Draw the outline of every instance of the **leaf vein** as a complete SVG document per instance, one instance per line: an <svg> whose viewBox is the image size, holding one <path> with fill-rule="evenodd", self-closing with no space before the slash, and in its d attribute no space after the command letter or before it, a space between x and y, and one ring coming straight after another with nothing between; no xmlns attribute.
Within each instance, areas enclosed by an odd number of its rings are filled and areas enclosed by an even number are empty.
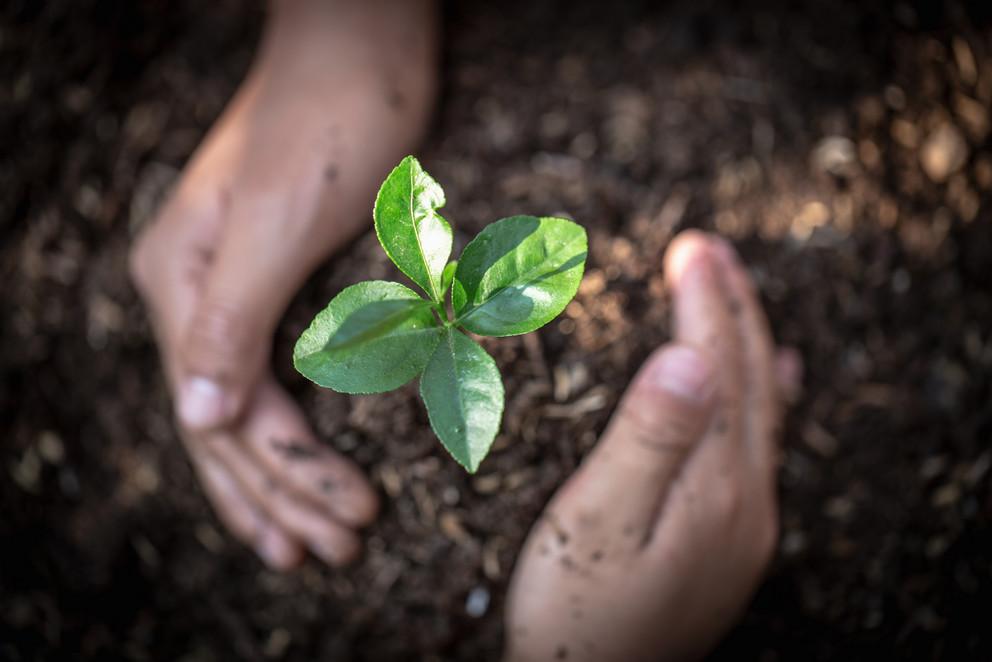
<svg viewBox="0 0 992 662"><path fill-rule="evenodd" d="M439 297L437 291L426 256L424 245L421 239L416 217L414 213L414 167L412 163L409 168L410 178L410 184L408 204L412 229L418 245L418 252L425 269L425 273L431 291L430 293L434 301L438 301Z"/></svg>
<svg viewBox="0 0 992 662"><path fill-rule="evenodd" d="M508 284L499 288L488 296L484 301L478 304L472 304L468 310L462 312L455 321L455 323L460 323L474 313L497 298L512 287L517 287L519 284ZM525 273L522 279L524 287L537 280L535 273L546 268L546 263L549 259L547 254L544 259ZM572 248L573 244L582 242L583 237L576 237L565 244L551 254L551 259L555 258L563 252Z"/></svg>
<svg viewBox="0 0 992 662"><path fill-rule="evenodd" d="M448 344L452 359L452 369L454 374L455 392L455 398L460 420L464 422L464 426L461 437L465 442L467 459L469 454L467 429L468 427L468 420L461 392L461 384L458 378L459 373L457 355L454 345L456 331L449 330L448 335Z"/></svg>

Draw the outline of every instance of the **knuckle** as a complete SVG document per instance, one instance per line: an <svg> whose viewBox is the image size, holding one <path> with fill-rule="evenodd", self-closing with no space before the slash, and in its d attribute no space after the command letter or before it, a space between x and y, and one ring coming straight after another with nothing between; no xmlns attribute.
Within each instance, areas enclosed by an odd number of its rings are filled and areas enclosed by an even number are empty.
<svg viewBox="0 0 992 662"><path fill-rule="evenodd" d="M666 404L661 406L657 403L637 402L627 398L621 405L619 413L626 434L635 442L642 447L661 452L672 452L678 454L684 454L690 450L697 435L696 425L691 412L675 403Z"/></svg>
<svg viewBox="0 0 992 662"><path fill-rule="evenodd" d="M245 316L240 309L226 302L217 300L206 300L199 309L190 330L190 341L194 351L208 351L212 359L227 361L236 359L247 346L249 337Z"/></svg>
<svg viewBox="0 0 992 662"><path fill-rule="evenodd" d="M628 433L634 444L643 449L663 455L667 455L674 459L680 459L687 455L691 449L691 439L672 430L667 426L660 429L651 430L639 427L633 427Z"/></svg>

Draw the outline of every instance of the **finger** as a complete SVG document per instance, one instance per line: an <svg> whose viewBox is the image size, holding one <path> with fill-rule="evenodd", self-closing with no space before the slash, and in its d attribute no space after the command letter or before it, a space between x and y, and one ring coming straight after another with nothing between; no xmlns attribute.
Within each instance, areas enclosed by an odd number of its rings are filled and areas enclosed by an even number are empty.
<svg viewBox="0 0 992 662"><path fill-rule="evenodd" d="M708 427L714 404L717 385L715 371L706 355L690 345L670 344L659 349L649 358L630 385L599 444L564 490L554 510L564 527L589 517L589 513L602 511L635 546L643 546L650 537L657 516L671 482Z"/></svg>
<svg viewBox="0 0 992 662"><path fill-rule="evenodd" d="M129 269L132 280L147 306L165 370L175 395L176 380L179 375L179 346L195 310L203 280L208 268L213 246L220 231L218 196L185 179L178 190L152 224L143 230L132 247L129 257Z"/></svg>
<svg viewBox="0 0 992 662"><path fill-rule="evenodd" d="M234 198L225 212L223 233L202 290L202 294L181 345L182 379L178 412L183 423L190 429L213 429L231 422L240 415L267 362L274 329L286 306L318 257L314 247L322 242L308 242L306 237L289 236L291 227L308 225L281 223L277 219L313 216L320 197L316 191L307 191L308 181L298 181L293 200L314 200L312 208L297 209L283 196L267 190L264 183L244 188L255 193ZM299 178L318 179L311 185L318 188L320 171L308 168Z"/></svg>
<svg viewBox="0 0 992 662"><path fill-rule="evenodd" d="M804 367L801 354L793 347L781 347L777 350L775 364L776 380L784 402L790 405L795 404L801 397Z"/></svg>
<svg viewBox="0 0 992 662"><path fill-rule="evenodd" d="M339 521L351 527L360 527L370 524L375 518L378 511L378 497L358 468L352 462L318 442L298 407L272 377L268 375L261 383L251 407L251 412L241 428L247 446L266 470L288 489L309 500Z"/></svg>
<svg viewBox="0 0 992 662"><path fill-rule="evenodd" d="M741 341L745 380L743 392L744 444L758 466L770 471L773 465L782 410L775 368L775 346L768 323L753 283L733 248L724 240L713 236L711 240L720 263L721 273L738 328L738 336Z"/></svg>
<svg viewBox="0 0 992 662"><path fill-rule="evenodd" d="M742 391L744 380L743 348L738 326L726 294L726 288L721 277L719 264L707 235L693 230L681 234L673 241L665 256L665 275L673 294L675 338L677 342L698 347L708 353L717 372L719 407L720 411L717 425L727 433L715 437L714 443L720 452L732 453L737 450L736 440L742 424Z"/></svg>
<svg viewBox="0 0 992 662"><path fill-rule="evenodd" d="M302 559L302 548L284 531L272 522L256 508L231 475L215 458L205 454L190 453L193 465L206 494L219 518L229 532L244 544L255 549L264 562L273 569L283 571L296 566Z"/></svg>
<svg viewBox="0 0 992 662"><path fill-rule="evenodd" d="M355 533L309 503L298 498L273 476L266 471L250 454L245 453L239 441L228 435L217 435L210 443L209 449L229 470L239 485L270 518L294 537L302 542L315 554L330 565L345 565L356 557L360 549L360 543Z"/></svg>

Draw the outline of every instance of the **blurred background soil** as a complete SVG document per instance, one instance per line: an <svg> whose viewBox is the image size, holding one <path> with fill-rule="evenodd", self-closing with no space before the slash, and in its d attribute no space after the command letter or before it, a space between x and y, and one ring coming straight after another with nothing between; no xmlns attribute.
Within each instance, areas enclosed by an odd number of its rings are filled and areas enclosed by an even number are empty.
<svg viewBox="0 0 992 662"><path fill-rule="evenodd" d="M498 657L504 591L519 545L546 499L590 449L637 364L668 335L660 258L672 234L686 227L712 228L735 241L753 269L779 341L800 347L807 367L804 393L789 417L781 470L782 534L777 560L746 616L713 656L721 660L992 660L992 153L989 140L992 94L992 4L820 0L732 2L452 2L447 6L443 97L421 160L449 192L447 210L461 244L487 221L516 213L568 213L590 229L588 276L566 314L539 333L490 345L507 381L508 409L496 450L473 478L461 471L434 442L413 386L388 395L353 398L311 388L290 370L289 347L309 319L337 290L359 279L397 276L369 233L312 279L290 310L277 342L277 368L304 403L322 436L367 469L388 505L368 534L365 558L351 569L334 572L314 562L285 577L268 571L223 532L199 491L174 432L149 326L125 272L129 241L151 214L246 70L262 21L261 7L234 2L86 0L71 2L12 1L0 11L0 288L0 660L494 660Z"/></svg>

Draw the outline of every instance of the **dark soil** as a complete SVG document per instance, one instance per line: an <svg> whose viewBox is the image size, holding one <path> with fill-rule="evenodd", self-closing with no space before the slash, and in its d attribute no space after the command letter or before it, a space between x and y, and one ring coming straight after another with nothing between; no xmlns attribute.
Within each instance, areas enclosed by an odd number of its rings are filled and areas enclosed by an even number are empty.
<svg viewBox="0 0 992 662"><path fill-rule="evenodd" d="M714 655L727 660L992 660L992 150L988 139L992 98L992 5L847 2L831 0L643 3L452 3L448 6L444 96L422 161L445 187L460 243L491 219L516 213L567 213L590 228L589 274L566 314L538 334L490 345L505 375L509 399L504 432L477 477L469 477L439 450L412 387L384 396L354 398L313 390L291 371L287 350L306 322L338 289L359 279L395 275L369 233L314 278L294 304L278 339L277 368L305 404L322 435L369 471L387 504L359 565L334 572L312 561L294 575L274 575L225 535L198 489L176 437L148 323L124 272L127 248L247 68L263 16L236 3L90 0L69 3L13 1L0 17L0 275L3 294L0 321L0 660L493 660L499 655L503 594L519 545L544 502L594 443L629 377L667 333L659 257L673 233L688 226L715 229L734 240L753 267L779 340L800 347L808 367L804 393L789 418L781 471L782 536L779 556L747 615ZM479 619L465 611L469 595L490 602Z"/></svg>

